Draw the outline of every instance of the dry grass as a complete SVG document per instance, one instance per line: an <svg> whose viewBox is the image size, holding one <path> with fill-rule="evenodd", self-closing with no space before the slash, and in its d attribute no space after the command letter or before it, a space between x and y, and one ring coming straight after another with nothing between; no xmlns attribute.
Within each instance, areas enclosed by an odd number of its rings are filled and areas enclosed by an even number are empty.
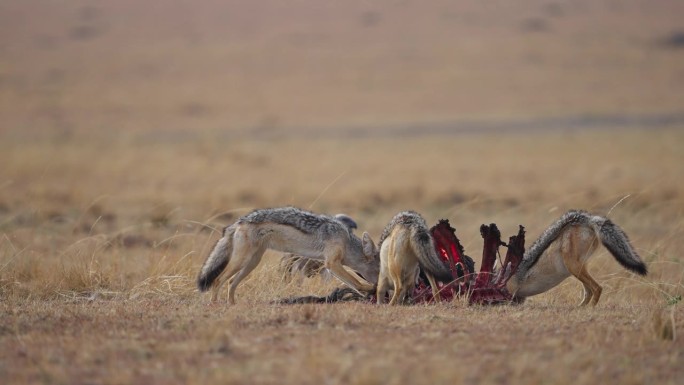
<svg viewBox="0 0 684 385"><path fill-rule="evenodd" d="M657 118L682 114L682 53L676 38L681 27L681 1L576 1L571 4L530 1L514 6L504 2L453 2L381 4L268 2L268 7L214 1L202 8L179 2L163 7L120 1L54 3L29 0L0 5L0 159L0 377L3 383L88 384L161 383L450 383L594 384L599 383L678 383L683 376L684 290L684 184L684 127L680 117L659 129L634 117L646 112ZM589 268L605 290L597 308L577 308L582 286L572 279L521 306L467 307L460 301L436 305L392 308L361 303L281 306L270 302L286 296L328 293L336 284L308 278L301 283L283 282L276 273L278 255L272 252L238 290L237 306L212 305L195 290L194 279L221 227L254 207L293 205L328 213L346 212L375 237L398 210L417 209L430 223L449 217L470 256L480 259L479 224L496 222L506 237L525 224L529 243L566 209L581 208L608 215L626 231L651 270L643 279L626 272L601 248ZM422 135L421 129L460 126L471 119L495 130L469 134ZM613 118L587 126L563 118L597 114ZM519 123L554 123L554 131Z"/></svg>
<svg viewBox="0 0 684 385"><path fill-rule="evenodd" d="M682 249L682 155L677 145L684 139L681 130L651 132L645 130L591 133L440 137L384 139L164 143L149 149L133 142L76 144L25 143L20 147L3 145L2 156L11 173L0 191L2 237L0 241L0 294L2 298L0 373L12 383L330 383L411 383L428 380L435 383L591 383L612 381L675 383L681 375L682 352L684 265L677 251ZM307 278L302 284L281 282L277 272L278 255L272 252L238 290L238 306L211 305L195 291L194 277L221 227L249 208L280 204L294 204L323 211L348 213L375 236L396 211L409 208L423 212L430 222L450 217L471 256L480 256L479 223L497 222L505 235L514 233L519 222L528 227L528 243L567 208L578 207L609 215L628 232L652 272L645 280L627 273L602 249L589 268L605 289L599 307L576 309L582 287L572 280L517 307L469 308L459 301L442 305L392 308L361 304L278 306L270 301L293 295L327 294L336 284Z"/></svg>

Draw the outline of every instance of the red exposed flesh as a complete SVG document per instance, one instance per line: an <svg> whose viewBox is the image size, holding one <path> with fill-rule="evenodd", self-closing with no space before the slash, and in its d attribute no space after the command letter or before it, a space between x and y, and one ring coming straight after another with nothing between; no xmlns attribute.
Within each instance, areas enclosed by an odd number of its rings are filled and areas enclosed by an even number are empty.
<svg viewBox="0 0 684 385"><path fill-rule="evenodd" d="M465 293L469 294L469 303L485 305L508 303L512 302L512 297L505 287L505 283L516 270L522 259L524 251L524 228L520 226L518 235L510 237L507 254L498 276L494 276L494 267L496 263L499 246L504 245L501 241L500 232L495 224L480 226L481 234L484 240L482 264L480 271L476 276L474 280L469 278L476 274L466 264L466 258L459 240L455 234L455 229L451 227L447 220L442 220L431 229L437 253L445 261L449 264L454 278L453 282L437 282L442 300L449 300L454 297ZM428 302L433 301L431 289L425 282L421 281L414 291L413 299L414 303ZM460 283L458 278L464 278L458 271L456 267L460 265L465 278Z"/></svg>
<svg viewBox="0 0 684 385"><path fill-rule="evenodd" d="M449 264L454 279L463 278L463 275L469 276L475 272L470 271L465 259L463 251L464 250L455 234L455 229L451 227L449 221L443 219L436 225L431 228L430 231L435 242L435 247L438 254L445 261ZM462 273L460 275L456 266L460 265Z"/></svg>
<svg viewBox="0 0 684 385"><path fill-rule="evenodd" d="M509 238L508 249L502 268L502 271L495 284L498 287L503 287L510 278L517 270L523 258L525 247L524 245L525 241L525 231L523 226L519 226L519 230L518 234Z"/></svg>
<svg viewBox="0 0 684 385"><path fill-rule="evenodd" d="M477 276L469 297L469 303L474 304L489 305L510 302L511 296L505 288L497 287L494 283L494 276L493 272L498 252L499 246L502 245L500 232L494 223L488 226L482 225L480 229L481 234L484 240L481 270Z"/></svg>
<svg viewBox="0 0 684 385"><path fill-rule="evenodd" d="M488 226L482 225L480 229L480 232L484 240L481 268L475 282L475 288L483 288L488 286L492 280L492 271L493 271L499 246L502 244L500 232L494 223Z"/></svg>

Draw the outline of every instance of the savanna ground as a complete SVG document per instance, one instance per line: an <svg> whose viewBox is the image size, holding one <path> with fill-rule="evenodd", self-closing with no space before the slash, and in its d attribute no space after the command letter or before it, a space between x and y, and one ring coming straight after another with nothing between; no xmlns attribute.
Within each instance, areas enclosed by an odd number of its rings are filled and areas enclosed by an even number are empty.
<svg viewBox="0 0 684 385"><path fill-rule="evenodd" d="M679 1L476 2L287 2L223 3L105 1L57 3L35 0L0 4L0 376L2 383L91 384L150 383L527 383L531 384L678 383L684 376L684 312L681 299L684 294L684 146L684 9ZM348 213L376 238L395 212L409 208L421 212L430 223L449 217L468 253L480 262L479 224L497 222L505 238L525 224L528 244L566 209L580 208L607 215L624 228L651 271L646 278L637 277L622 268L601 248L588 267L605 291L596 308L578 308L582 285L571 279L520 306L468 307L461 300L437 305L395 307L355 304L274 306L272 300L295 295L326 294L337 285L317 278L285 283L277 273L278 253L268 253L259 267L238 289L237 306L213 305L195 290L195 275L222 227L253 208L292 205L327 213Z"/></svg>

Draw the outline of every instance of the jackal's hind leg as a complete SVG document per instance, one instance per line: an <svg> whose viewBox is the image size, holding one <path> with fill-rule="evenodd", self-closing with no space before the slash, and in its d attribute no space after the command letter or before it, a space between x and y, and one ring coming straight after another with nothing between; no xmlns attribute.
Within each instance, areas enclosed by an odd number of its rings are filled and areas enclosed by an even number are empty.
<svg viewBox="0 0 684 385"><path fill-rule="evenodd" d="M591 290L592 288L593 295L591 299L591 303L589 303L593 306L596 306L599 300L602 293L602 287L590 276L588 272L584 271L586 272L586 276L590 282L592 286Z"/></svg>
<svg viewBox="0 0 684 385"><path fill-rule="evenodd" d="M585 230L580 228L578 229L573 229L564 235L562 240L560 250L564 264L569 272L579 280L583 284L584 296L580 306L584 306L588 304L595 306L600 298L602 290L601 286L593 279L587 270L586 266L586 262L596 249L599 244L595 238L588 238Z"/></svg>
<svg viewBox="0 0 684 385"><path fill-rule="evenodd" d="M592 278L588 272L584 266L579 274L572 274L582 282L584 289L584 297L579 306L583 306L589 304L595 306L598 302L600 298L602 291L602 287Z"/></svg>
<svg viewBox="0 0 684 385"><path fill-rule="evenodd" d="M584 291L584 296L580 306L584 306L590 303L593 307L597 304L602 292L602 288L591 276L588 272L585 265L577 258L575 258L571 255L566 255L564 252L563 257L564 263L569 272L574 276L582 283Z"/></svg>
<svg viewBox="0 0 684 385"><path fill-rule="evenodd" d="M218 302L219 292L223 285L231 280L239 269L239 261L234 261L231 259L225 269L214 282L211 288L211 297L210 302L215 305Z"/></svg>
<svg viewBox="0 0 684 385"><path fill-rule="evenodd" d="M222 286L227 282L236 274L237 268L232 268L229 265L216 280L213 285L211 291L211 303L217 303L218 299L219 292Z"/></svg>
<svg viewBox="0 0 684 385"><path fill-rule="evenodd" d="M593 297L593 293L592 289L589 285L582 282L583 288L583 297L580 306L584 306L588 304L592 298Z"/></svg>
<svg viewBox="0 0 684 385"><path fill-rule="evenodd" d="M380 279L378 280L378 284L376 292L376 300L377 304L381 304L385 303L386 296L389 288L388 278L385 275L384 277L381 273Z"/></svg>
<svg viewBox="0 0 684 385"><path fill-rule="evenodd" d="M254 269L259 263L265 251L265 248L258 248L252 255L248 257L243 265L239 271L232 280L229 289L229 297L228 301L230 305L235 305L235 292L237 287L244 278L251 273Z"/></svg>
<svg viewBox="0 0 684 385"><path fill-rule="evenodd" d="M231 306L235 304L234 293L236 288L242 279L248 275L260 261L261 257L265 250L264 246L260 246L259 241L251 238L249 231L239 229L235 232L230 260L218 282L214 287L212 293L212 301L215 302L218 298L218 293L221 286L230 280L229 297L228 302Z"/></svg>
<svg viewBox="0 0 684 385"><path fill-rule="evenodd" d="M400 280L394 282L394 289L392 297L389 303L389 305L395 305L399 303L403 303L405 295L406 295L406 288L402 281Z"/></svg>

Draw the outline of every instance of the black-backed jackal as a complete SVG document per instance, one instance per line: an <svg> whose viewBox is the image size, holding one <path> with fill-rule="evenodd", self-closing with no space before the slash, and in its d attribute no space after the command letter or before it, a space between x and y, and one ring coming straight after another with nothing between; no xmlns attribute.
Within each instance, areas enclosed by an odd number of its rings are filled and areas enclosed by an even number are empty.
<svg viewBox="0 0 684 385"><path fill-rule="evenodd" d="M425 221L419 214L411 211L405 211L396 215L385 228L378 244L380 251L380 272L376 294L378 303L383 303L388 290L393 289L394 291L390 301L390 305L407 302L407 298L413 291L420 266L422 268L431 286L435 300L440 300L435 278L447 283L452 280L452 275L449 269L436 253L434 241Z"/></svg>
<svg viewBox="0 0 684 385"><path fill-rule="evenodd" d="M240 282L258 265L264 252L268 249L294 254L307 258L323 261L326 268L336 277L355 290L370 293L375 287L379 270L379 261L377 257L377 249L368 233L364 233L361 239L352 233L346 223L331 216L317 214L291 207L256 210L240 218L233 224L224 228L222 237L218 241L201 268L197 281L199 290L203 292L212 289L212 303L218 299L219 290L224 283L231 280L228 299L229 304L235 304L235 291ZM368 283L363 283L356 277L345 269L343 265L347 266L360 274Z"/></svg>
<svg viewBox="0 0 684 385"><path fill-rule="evenodd" d="M587 262L601 242L622 266L631 271L641 275L647 275L647 267L631 245L626 233L609 219L582 211L571 210L546 229L525 253L517 271L507 283L507 288L513 296L520 299L542 293L554 287L571 275L580 280L584 288L584 295L581 305L596 305L601 295L602 288L591 276L586 268Z"/></svg>

